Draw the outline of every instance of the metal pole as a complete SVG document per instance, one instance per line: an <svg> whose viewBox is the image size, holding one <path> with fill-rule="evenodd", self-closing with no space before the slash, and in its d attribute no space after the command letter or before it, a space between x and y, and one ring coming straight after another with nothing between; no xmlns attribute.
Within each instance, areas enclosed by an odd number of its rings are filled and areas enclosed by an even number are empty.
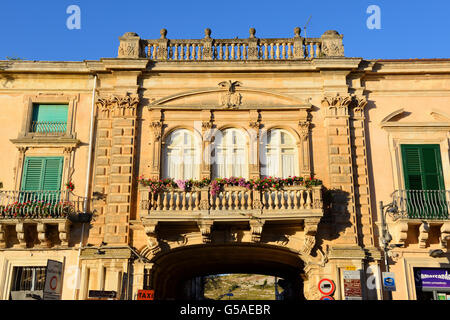
<svg viewBox="0 0 450 320"><path fill-rule="evenodd" d="M390 272L388 257L388 244L386 240L387 231L387 227L385 219L383 202L381 200L379 203L379 208L381 216L382 236L383 249L384 253L385 270L386 272ZM392 300L392 293L389 291L387 292L388 300ZM383 281L381 278L381 282ZM383 287L383 282L382 285Z"/></svg>

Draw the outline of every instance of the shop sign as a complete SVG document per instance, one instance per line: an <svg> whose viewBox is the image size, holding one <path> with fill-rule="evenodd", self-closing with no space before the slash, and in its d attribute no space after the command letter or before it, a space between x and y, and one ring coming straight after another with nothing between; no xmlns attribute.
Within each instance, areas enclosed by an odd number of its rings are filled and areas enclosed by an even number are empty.
<svg viewBox="0 0 450 320"><path fill-rule="evenodd" d="M94 298L103 299L101 298L108 299L115 299L117 296L117 292L115 291L108 291L94 290L90 290L89 293L89 298Z"/></svg>
<svg viewBox="0 0 450 320"><path fill-rule="evenodd" d="M361 277L361 273L358 269L358 271L352 271L344 270L343 273L344 291L345 299L348 300L362 300Z"/></svg>
<svg viewBox="0 0 450 320"><path fill-rule="evenodd" d="M437 289L450 288L450 269L417 269L415 275L415 279L418 287L427 288L433 288Z"/></svg>

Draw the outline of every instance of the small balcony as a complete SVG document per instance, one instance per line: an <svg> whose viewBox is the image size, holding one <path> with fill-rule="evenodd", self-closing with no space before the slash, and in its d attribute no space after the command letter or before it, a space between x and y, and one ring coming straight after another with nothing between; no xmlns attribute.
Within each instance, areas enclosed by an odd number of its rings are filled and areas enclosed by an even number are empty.
<svg viewBox="0 0 450 320"><path fill-rule="evenodd" d="M35 121L30 123L30 133L31 133L36 136L56 136L63 135L66 133L67 129L67 122L65 121Z"/></svg>
<svg viewBox="0 0 450 320"><path fill-rule="evenodd" d="M36 246L40 247L67 246L69 242L70 224L74 221L81 221L80 217L84 211L84 206L86 205L85 198L77 196L67 191L0 191L0 247L7 248L11 247L30 248Z"/></svg>
<svg viewBox="0 0 450 320"><path fill-rule="evenodd" d="M421 249L439 247L443 249L447 248L450 237L450 190L397 190L392 194L393 204L390 211L391 221L388 221L389 229L392 234L394 244L401 247L416 246Z"/></svg>

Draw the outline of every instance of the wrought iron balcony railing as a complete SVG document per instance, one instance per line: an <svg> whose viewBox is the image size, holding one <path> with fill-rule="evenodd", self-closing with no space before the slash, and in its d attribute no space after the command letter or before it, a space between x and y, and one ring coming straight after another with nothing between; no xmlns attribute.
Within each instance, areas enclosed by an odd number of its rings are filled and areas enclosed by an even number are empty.
<svg viewBox="0 0 450 320"><path fill-rule="evenodd" d="M35 134L44 135L60 135L66 133L67 129L67 122L59 121L36 121L31 123L30 128L30 132Z"/></svg>
<svg viewBox="0 0 450 320"><path fill-rule="evenodd" d="M0 191L0 219L40 218L68 218L69 215L83 212L83 209L85 205L85 198L77 196L67 191Z"/></svg>
<svg viewBox="0 0 450 320"><path fill-rule="evenodd" d="M450 218L449 212L450 204L450 190L396 190L392 196L395 204L402 218L419 219L437 219L441 220Z"/></svg>

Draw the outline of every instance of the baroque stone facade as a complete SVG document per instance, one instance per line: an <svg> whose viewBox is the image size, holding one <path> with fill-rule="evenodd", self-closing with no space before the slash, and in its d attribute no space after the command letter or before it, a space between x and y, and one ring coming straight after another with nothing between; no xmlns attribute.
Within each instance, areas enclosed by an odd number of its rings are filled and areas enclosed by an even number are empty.
<svg viewBox="0 0 450 320"><path fill-rule="evenodd" d="M297 27L292 38L271 39L259 38L252 27L248 39L214 39L209 28L202 39L169 39L163 28L158 39L143 40L135 33L126 33L121 37L117 58L68 63L56 62L0 61L0 103L7 118L1 118L2 159L0 205L0 298L7 299L17 290L12 280L19 267L44 267L49 259L64 262L63 299L88 299L90 290L114 291L121 299L135 299L138 289L154 289L156 299L190 298L179 283L189 283L198 275L224 272L275 273L297 285L290 293L290 299L321 299L318 282L326 277L335 283L334 299L350 299L343 276L346 271L360 270L361 299L387 299L380 285L387 254L390 270L396 273L398 286L393 299L420 299L423 293L416 287L414 274L421 268L448 269L450 226L448 216L412 218L408 201L402 145L431 145L439 148L442 171L442 202L448 213L450 117L446 111L449 102L450 60L368 60L344 57L343 35L329 30L319 38L303 38ZM281 188L249 189L242 185L227 186L214 193L211 185L197 185L187 190L173 187L155 192L139 183L140 178L152 179L156 183L167 177L173 133L183 132L192 136L192 154L200 156L195 164L197 180L216 178L218 169L213 162L221 132L233 132L231 143L245 159L241 172L244 179L260 179L269 165L263 161L269 149L267 141L271 132L283 132L280 145L294 155L293 172L304 181L322 180L322 186L309 186L292 183ZM32 216L13 204L37 193L45 197L48 190L25 191L24 182L31 159L62 159L60 183L57 199L66 204L47 211L29 205ZM32 129L33 111L40 105L67 105L68 115L64 131ZM391 205L386 208L387 227L392 239L385 252L380 202ZM78 287L69 283L75 274L81 276ZM282 161L270 172L283 172ZM243 144L237 145L236 132L241 132ZM71 193L64 185L70 182L76 187Z"/></svg>

